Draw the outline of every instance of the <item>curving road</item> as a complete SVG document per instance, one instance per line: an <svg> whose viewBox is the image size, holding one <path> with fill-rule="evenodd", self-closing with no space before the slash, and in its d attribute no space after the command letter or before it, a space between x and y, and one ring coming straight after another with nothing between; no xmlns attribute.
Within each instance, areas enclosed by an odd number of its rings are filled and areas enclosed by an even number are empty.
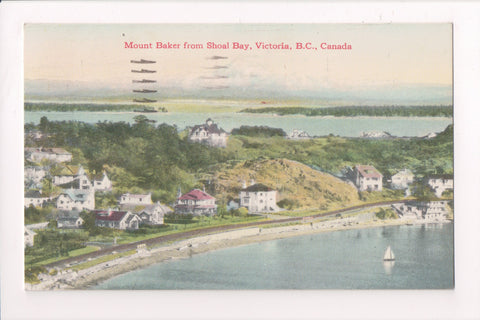
<svg viewBox="0 0 480 320"><path fill-rule="evenodd" d="M291 222L300 221L306 218L311 219L335 215L350 211L381 206L407 202L412 200L397 200L395 201L388 201L361 205L309 216L303 217L294 217L269 221L262 221L231 225L204 228L200 229L161 236L145 240L124 244L117 245L96 251L44 265L46 268L59 267L64 267L68 264L75 264L80 263L90 258L96 258L105 255L112 254L112 252L122 252L136 249L138 244L144 244L150 246L172 241L220 232L230 230L256 226L280 224Z"/></svg>

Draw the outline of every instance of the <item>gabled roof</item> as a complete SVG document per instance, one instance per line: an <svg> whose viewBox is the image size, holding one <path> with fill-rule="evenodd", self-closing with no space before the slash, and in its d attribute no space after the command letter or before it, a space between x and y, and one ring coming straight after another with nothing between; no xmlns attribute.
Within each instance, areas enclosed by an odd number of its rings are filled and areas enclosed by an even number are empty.
<svg viewBox="0 0 480 320"><path fill-rule="evenodd" d="M272 191L274 190L270 188L263 184L258 183L253 185L252 185L246 188L242 189L242 191L255 192L263 192Z"/></svg>
<svg viewBox="0 0 480 320"><path fill-rule="evenodd" d="M96 214L96 218L97 220L108 221L121 221L124 217L130 211L119 211L97 210L92 211Z"/></svg>
<svg viewBox="0 0 480 320"><path fill-rule="evenodd" d="M377 169L372 166L368 165L357 165L355 166L356 170L360 173L360 175L366 178L380 178L384 176L377 170Z"/></svg>
<svg viewBox="0 0 480 320"><path fill-rule="evenodd" d="M226 132L222 129L217 127L219 126L210 119L208 119L205 124L200 125L196 125L191 129L190 134L191 134L199 129L203 129L204 130L211 134L219 134L224 133ZM207 123L211 121L212 122L209 126Z"/></svg>
<svg viewBox="0 0 480 320"><path fill-rule="evenodd" d="M89 189L88 191L84 190L77 190L72 189L68 190L64 190L61 194L70 197L72 200L77 201L84 201L86 200L88 195L91 191Z"/></svg>
<svg viewBox="0 0 480 320"><path fill-rule="evenodd" d="M178 198L180 200L202 200L215 199L215 198L204 192L198 189L194 189L189 192L183 195Z"/></svg>
<svg viewBox="0 0 480 320"><path fill-rule="evenodd" d="M25 198L49 198L46 196L42 195L40 191L36 190L27 190L24 195Z"/></svg>

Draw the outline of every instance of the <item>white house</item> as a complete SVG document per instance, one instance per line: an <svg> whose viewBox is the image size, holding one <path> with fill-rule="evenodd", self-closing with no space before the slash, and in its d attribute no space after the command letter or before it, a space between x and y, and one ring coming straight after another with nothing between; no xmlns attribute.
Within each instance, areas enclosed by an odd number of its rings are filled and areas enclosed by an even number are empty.
<svg viewBox="0 0 480 320"><path fill-rule="evenodd" d="M208 118L205 124L201 125L196 125L190 130L189 134L188 139L193 142L202 143L215 147L226 147L227 143L228 136L226 132L215 124L212 119Z"/></svg>
<svg viewBox="0 0 480 320"><path fill-rule="evenodd" d="M357 187L360 191L382 191L383 185L382 187L382 182L383 176L377 169L372 166L368 165L356 165L353 172L354 178L354 182Z"/></svg>
<svg viewBox="0 0 480 320"><path fill-rule="evenodd" d="M134 214L129 211L115 211L110 209L108 210L98 210L92 211L96 214L95 225L99 227L104 227L125 230L134 230L138 229L142 221L138 215Z"/></svg>
<svg viewBox="0 0 480 320"><path fill-rule="evenodd" d="M215 198L205 192L198 189L194 189L189 192L183 195L179 192L175 205L174 209L175 213L183 214L204 215L210 216L211 215L215 215L217 212L217 206L215 203Z"/></svg>
<svg viewBox="0 0 480 320"><path fill-rule="evenodd" d="M94 190L97 191L111 191L113 186L111 181L108 177L105 171L104 171L101 179L94 179L92 182Z"/></svg>
<svg viewBox="0 0 480 320"><path fill-rule="evenodd" d="M151 195L151 193L145 194L133 194L127 193L120 196L120 200L119 201L120 205L145 205L152 204Z"/></svg>
<svg viewBox="0 0 480 320"><path fill-rule="evenodd" d="M240 192L239 196L240 200L240 207L246 207L250 213L271 212L275 212L280 211L276 203L276 197L277 191L270 188L262 184L257 183L247 187L244 184L244 188Z"/></svg>
<svg viewBox="0 0 480 320"><path fill-rule="evenodd" d="M160 202L155 203L147 205L142 208L136 212L141 219L143 223L153 225L160 225L164 224L164 218L165 214L168 214L174 211L167 206L160 204Z"/></svg>
<svg viewBox="0 0 480 320"><path fill-rule="evenodd" d="M84 221L80 216L78 211L61 211L56 219L57 223L57 228L64 229L77 229L81 227L83 225Z"/></svg>
<svg viewBox="0 0 480 320"><path fill-rule="evenodd" d="M71 188L74 189L88 190L92 187L92 183L91 183L89 178L82 166L80 166L76 174L69 175L65 175L53 176L52 183L65 189Z"/></svg>
<svg viewBox="0 0 480 320"><path fill-rule="evenodd" d="M401 219L416 220L443 221L447 219L448 214L447 201L440 201L418 202L412 201L407 203L399 204L395 204L391 206L398 212Z"/></svg>
<svg viewBox="0 0 480 320"><path fill-rule="evenodd" d="M46 196L42 195L41 191L33 190L29 190L25 192L24 197L24 206L26 207L30 207L28 206L32 205L36 207L43 207L44 204L50 200L51 200L51 197Z"/></svg>
<svg viewBox="0 0 480 320"><path fill-rule="evenodd" d="M57 199L56 205L58 209L63 210L71 211L72 210L82 211L83 210L93 210L95 207L95 194L93 189L82 190L70 189L62 192Z"/></svg>
<svg viewBox="0 0 480 320"><path fill-rule="evenodd" d="M444 191L449 190L453 190L453 176L447 175L443 175L445 176L440 176L430 177L428 180L428 184L432 189L437 197L441 197Z"/></svg>
<svg viewBox="0 0 480 320"><path fill-rule="evenodd" d="M45 159L55 162L70 162L72 159L72 154L68 152L62 148L46 148L40 147L42 148L25 148L25 158L31 161L38 162Z"/></svg>
<svg viewBox="0 0 480 320"><path fill-rule="evenodd" d="M393 189L407 189L409 184L413 183L414 179L414 174L408 169L403 169L391 177L391 185Z"/></svg>
<svg viewBox="0 0 480 320"><path fill-rule="evenodd" d="M30 247L34 245L34 237L36 234L34 231L29 229L30 228L24 227L24 247L30 246Z"/></svg>
<svg viewBox="0 0 480 320"><path fill-rule="evenodd" d="M287 136L287 139L298 140L306 139L310 139L311 137L305 132L301 130L295 129Z"/></svg>
<svg viewBox="0 0 480 320"><path fill-rule="evenodd" d="M24 169L24 180L25 182L29 182L40 183L42 179L46 176L47 172L43 167L33 166L26 166Z"/></svg>

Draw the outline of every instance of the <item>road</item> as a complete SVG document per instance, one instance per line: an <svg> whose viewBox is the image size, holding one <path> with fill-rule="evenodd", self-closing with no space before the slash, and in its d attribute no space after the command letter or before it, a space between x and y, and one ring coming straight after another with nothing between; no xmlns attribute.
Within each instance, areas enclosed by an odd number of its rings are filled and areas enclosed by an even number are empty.
<svg viewBox="0 0 480 320"><path fill-rule="evenodd" d="M403 203L412 200L398 200L394 201L389 201L360 205L309 216L305 217L293 217L268 221L260 221L240 224L212 227L160 236L153 238L132 243L116 245L93 252L70 258L44 265L48 268L59 267L63 268L69 265L80 263L87 260L110 254L114 252L122 252L136 249L138 244L146 244L147 246L151 246L173 241L215 233L237 229L259 226L280 224L284 223L300 221L304 219L312 219L331 216L351 211L362 209L371 208L399 203Z"/></svg>

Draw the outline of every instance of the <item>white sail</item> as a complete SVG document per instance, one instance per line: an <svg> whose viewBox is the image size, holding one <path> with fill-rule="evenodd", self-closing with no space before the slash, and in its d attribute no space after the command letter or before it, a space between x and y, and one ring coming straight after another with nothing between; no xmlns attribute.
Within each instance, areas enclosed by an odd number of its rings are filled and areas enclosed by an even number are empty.
<svg viewBox="0 0 480 320"><path fill-rule="evenodd" d="M388 246L384 254L384 260L387 261L391 261L395 260L395 257L393 251L392 251L390 246Z"/></svg>

